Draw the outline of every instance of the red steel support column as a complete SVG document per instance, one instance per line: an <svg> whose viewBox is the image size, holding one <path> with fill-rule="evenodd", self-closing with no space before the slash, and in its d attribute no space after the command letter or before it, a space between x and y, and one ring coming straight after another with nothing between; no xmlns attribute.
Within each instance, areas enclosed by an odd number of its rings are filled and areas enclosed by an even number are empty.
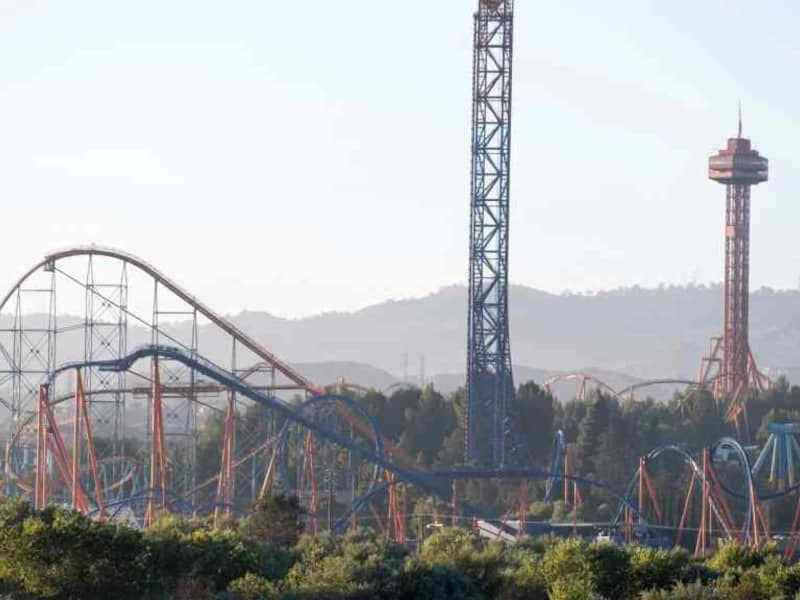
<svg viewBox="0 0 800 600"><path fill-rule="evenodd" d="M36 447L37 457L37 463L34 505L37 510L41 510L47 505L47 486L46 486L48 462L47 434L44 407L47 401L46 388L43 384L39 391L39 401L37 407L37 443Z"/></svg>
<svg viewBox="0 0 800 600"><path fill-rule="evenodd" d="M677 532L675 544L676 546L680 545L680 541L686 524L690 509L696 480L696 474L690 466L690 481Z"/></svg>
<svg viewBox="0 0 800 600"><path fill-rule="evenodd" d="M214 518L215 524L223 513L226 518L230 519L232 512L232 507L234 492L234 471L233 458L235 443L235 396L234 392L228 392L228 404L225 415L225 421L222 445L222 453Z"/></svg>
<svg viewBox="0 0 800 600"><path fill-rule="evenodd" d="M157 512L166 509L166 499L168 476L168 471L163 422L162 386L160 380L160 369L158 357L153 357L152 404L151 445L150 492L145 517L144 527L149 527L156 520ZM160 507L156 503L156 491L160 491Z"/></svg>
<svg viewBox="0 0 800 600"><path fill-rule="evenodd" d="M72 509L78 510L78 500L76 492L78 485L80 466L80 431L81 427L80 418L80 404L78 392L79 383L76 383L76 392L74 400L73 419L72 425L73 429L72 464L71 480L72 500ZM76 374L76 382L80 382L80 370Z"/></svg>
<svg viewBox="0 0 800 600"><path fill-rule="evenodd" d="M83 426L86 436L86 444L89 467L95 489L95 498L100 517L105 518L105 503L102 485L99 475L99 469L94 446L94 442L89 407L84 390L82 374L77 370L76 379L76 410L82 414L83 422Z"/></svg>
<svg viewBox="0 0 800 600"><path fill-rule="evenodd" d="M727 188L726 201L726 239L725 262L723 362L722 376L725 394L735 402L733 418L738 422L740 408L749 387L749 372L748 368L749 348L748 342L749 320L749 244L750 222L750 186L742 184L729 184Z"/></svg>

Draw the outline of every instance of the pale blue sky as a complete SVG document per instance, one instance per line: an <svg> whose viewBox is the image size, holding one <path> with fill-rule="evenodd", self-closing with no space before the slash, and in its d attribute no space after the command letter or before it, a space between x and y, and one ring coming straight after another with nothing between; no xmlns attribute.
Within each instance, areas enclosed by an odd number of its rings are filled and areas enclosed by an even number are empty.
<svg viewBox="0 0 800 600"><path fill-rule="evenodd" d="M148 259L220 311L263 310L286 316L356 308L382 299L420 295L467 278L467 245L472 0L248 2L0 0L0 196L4 206L0 277L2 291L47 250L71 244L99 243L117 246ZM795 243L800 225L800 157L794 148L800 144L800 6L794 1L565 1L548 3L517 0L512 197L511 281L553 291L599 289L630 285L719 281L722 269L723 189L706 180L706 160L735 130L737 100L743 101L746 133L771 161L771 180L753 194L752 285L798 287L800 250Z"/></svg>

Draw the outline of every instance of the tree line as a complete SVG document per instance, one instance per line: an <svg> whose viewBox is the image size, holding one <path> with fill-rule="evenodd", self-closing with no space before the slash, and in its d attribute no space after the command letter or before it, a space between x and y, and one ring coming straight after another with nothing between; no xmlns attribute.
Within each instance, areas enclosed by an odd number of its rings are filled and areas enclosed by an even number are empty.
<svg viewBox="0 0 800 600"><path fill-rule="evenodd" d="M239 600L418 600L437 597L458 600L601 600L767 600L795 598L800 591L800 565L785 566L772 545L758 551L725 544L709 559L695 559L684 549L669 550L588 542L579 539L527 538L515 544L485 540L467 529L441 528L414 547L393 543L372 529L354 529L342 536L303 534L302 508L295 499L271 493L254 506L251 514L223 528L214 528L209 521L166 517L144 533L125 524L100 523L68 509L53 507L37 512L21 499L0 501L0 597L10 600L54 599Z"/></svg>

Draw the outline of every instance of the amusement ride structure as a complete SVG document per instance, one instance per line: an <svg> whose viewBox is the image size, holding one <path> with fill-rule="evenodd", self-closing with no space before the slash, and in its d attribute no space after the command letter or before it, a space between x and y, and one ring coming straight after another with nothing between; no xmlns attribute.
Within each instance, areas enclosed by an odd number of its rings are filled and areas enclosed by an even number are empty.
<svg viewBox="0 0 800 600"><path fill-rule="evenodd" d="M39 509L56 502L104 520L125 520L145 528L165 513L212 515L221 525L275 486L297 495L308 512L309 527L341 530L364 518L401 543L407 541L407 491L411 486L449 507L453 523L476 523L481 531L510 541L526 533L558 530L557 526L525 520L533 482L540 482L544 499L575 507L582 502L582 489L599 488L619 506L613 521L605 525L622 539L656 544L668 530L676 544L692 529L697 554L706 554L719 537L758 547L771 537L763 502L798 493L799 427L777 423L756 461L736 439L724 438L695 456L677 444L658 447L641 459L628 488L622 491L580 475L574 450L560 430L555 437L548 466L526 463L523 437L514 430L512 379L507 311L509 175L513 0L480 0L475 19L474 92L466 439L465 466L449 470L424 470L381 432L378 423L346 391L369 391L343 380L328 386L317 385L149 263L127 252L94 246L71 248L50 254L25 273L0 301L0 399L10 423L3 461L4 495L29 497ZM725 332L717 382L737 407L756 371L747 343L747 259L750 185L766 179L766 163L739 134L712 163L711 177L728 185L728 207ZM520 488L507 515L457 498L458 482L482 480L507 482ZM678 522L669 524L653 473L655 462L676 459L686 476L686 494ZM697 382L670 380L642 382L619 391L585 374L566 374L544 383L546 388L561 381L576 381L583 396L589 384L618 399L632 398L635 391L651 385L703 385L709 374ZM800 539L800 502L785 553L791 558ZM200 424L212 424L217 437L200 436ZM84 306L83 315L67 316L63 307ZM579 523L565 524L573 532Z"/></svg>
<svg viewBox="0 0 800 600"><path fill-rule="evenodd" d="M513 37L513 0L483 0L474 16L473 102L469 274L469 297L467 359L466 462L497 467L505 464L510 434L508 414L514 395L508 320L508 263Z"/></svg>
<svg viewBox="0 0 800 600"><path fill-rule="evenodd" d="M763 391L769 384L768 378L758 370L749 342L750 202L751 187L768 180L768 161L752 148L750 140L742 137L741 108L737 137L728 139L727 147L709 159L709 178L726 186L723 328L722 337L712 339L709 356L702 360L699 378L701 382L710 381L715 368L714 387L716 397L727 406L729 420L736 424L737 430L746 436L749 430L745 403L751 390Z"/></svg>

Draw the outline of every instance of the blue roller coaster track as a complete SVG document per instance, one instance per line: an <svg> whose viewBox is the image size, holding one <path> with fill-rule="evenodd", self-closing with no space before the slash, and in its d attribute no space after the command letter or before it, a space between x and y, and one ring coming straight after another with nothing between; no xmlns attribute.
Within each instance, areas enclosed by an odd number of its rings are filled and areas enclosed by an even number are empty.
<svg viewBox="0 0 800 600"><path fill-rule="evenodd" d="M314 397L297 407L257 389L210 361L180 348L161 345L141 346L120 359L87 361L67 363L55 369L45 384L48 390L53 389L56 378L68 371L89 368L113 372L129 371L138 361L154 357L180 363L235 393L275 412L288 422L278 437L276 447L284 464L288 461L286 446L289 424L305 428L328 442L347 450L360 459L374 466L376 474L365 492L354 500L348 510L336 522L336 530L342 530L352 517L393 484L409 484L448 503L453 501L453 481L487 479L513 481L545 481L545 499L552 501L559 483L566 480L602 490L619 503L619 509L610 527L619 527L625 508L638 519L638 531L655 535L654 527L645 519L643 508L634 497L639 475L638 470L623 493L600 481L563 472L566 447L564 432L558 431L554 437L549 470L530 467L477 468L469 467L447 470L421 471L402 466L386 455L382 436L378 424L349 397L331 394ZM746 540L750 534L750 516L754 508L752 498L770 499L790 494L797 490L799 484L773 494L758 494L753 467L746 451L736 439L725 437L712 447L711 455L725 451L734 455L739 465L745 485L745 493L733 490L720 483L723 490L731 496L745 501L745 517L741 532ZM339 403L368 425L369 435L357 439L341 433L315 417L315 408L327 403ZM670 444L653 449L644 460L650 462L665 454L675 454L704 482L703 471L689 452L678 445ZM497 513L484 507L460 501L460 509L466 517L497 521ZM126 499L121 499L109 504L108 508L120 510L137 502L143 503L152 490L138 489ZM196 511L203 508L189 505L187 500L170 491L165 491L169 504L178 510ZM387 481L377 476L380 471L393 473L393 481ZM738 530L724 532L727 537L736 537ZM712 503L711 509L719 515L720 509Z"/></svg>

